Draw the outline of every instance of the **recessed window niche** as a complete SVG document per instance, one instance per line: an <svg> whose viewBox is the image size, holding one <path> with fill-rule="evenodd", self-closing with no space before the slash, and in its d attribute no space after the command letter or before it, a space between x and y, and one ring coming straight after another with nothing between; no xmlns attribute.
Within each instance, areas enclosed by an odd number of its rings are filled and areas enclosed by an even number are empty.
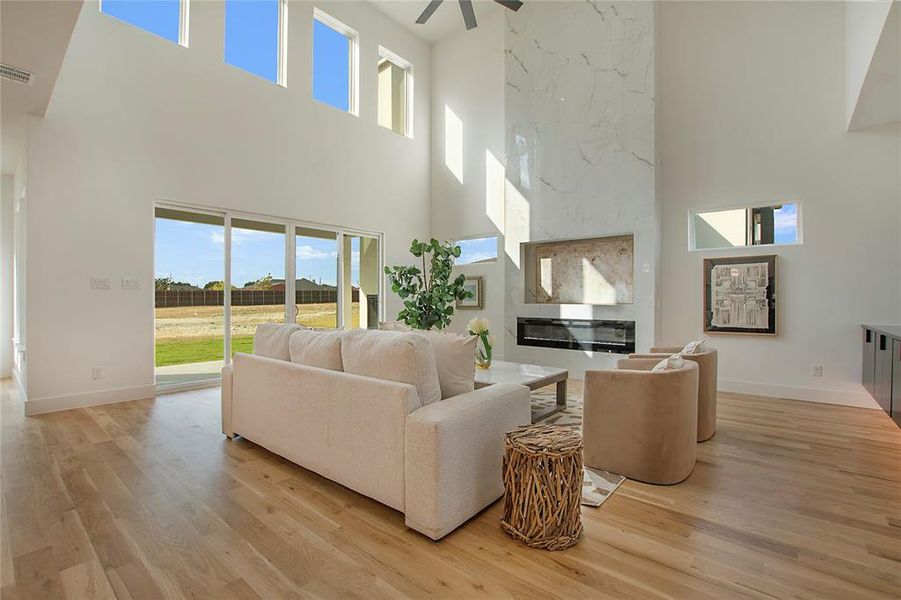
<svg viewBox="0 0 901 600"><path fill-rule="evenodd" d="M633 304L634 236L626 235L593 238L522 243L523 272L526 303L608 305Z"/></svg>

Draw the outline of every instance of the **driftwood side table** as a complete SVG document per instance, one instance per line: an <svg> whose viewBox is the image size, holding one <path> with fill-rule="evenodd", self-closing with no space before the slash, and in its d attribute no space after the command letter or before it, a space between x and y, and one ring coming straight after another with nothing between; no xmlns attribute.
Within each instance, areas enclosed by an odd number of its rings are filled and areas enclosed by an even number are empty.
<svg viewBox="0 0 901 600"><path fill-rule="evenodd" d="M580 506L583 475L582 442L580 434L568 428L551 425L532 425L518 428L506 435L503 478L505 488L504 511L500 526L507 534L531 547L552 550L562 550L577 543L582 533Z"/></svg>

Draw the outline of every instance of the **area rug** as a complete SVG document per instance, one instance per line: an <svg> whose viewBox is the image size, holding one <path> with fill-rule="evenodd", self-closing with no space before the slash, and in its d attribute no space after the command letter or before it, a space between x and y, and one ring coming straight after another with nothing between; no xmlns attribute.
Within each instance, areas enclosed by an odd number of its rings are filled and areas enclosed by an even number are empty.
<svg viewBox="0 0 901 600"><path fill-rule="evenodd" d="M596 469L585 467L583 471L582 504L586 506L597 507L604 503L618 488L626 478L620 475ZM567 407L563 410L551 415L539 421L543 424L553 424L581 431L583 409L582 396L577 394L569 394L567 398ZM531 397L531 408L533 415L538 413L556 403L556 394L553 387L533 391Z"/></svg>

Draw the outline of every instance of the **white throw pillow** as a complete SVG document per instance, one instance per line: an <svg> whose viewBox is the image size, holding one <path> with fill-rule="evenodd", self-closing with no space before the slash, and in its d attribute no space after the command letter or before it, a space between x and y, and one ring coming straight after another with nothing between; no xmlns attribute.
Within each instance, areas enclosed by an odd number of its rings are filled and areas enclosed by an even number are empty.
<svg viewBox="0 0 901 600"><path fill-rule="evenodd" d="M258 325L254 336L253 351L255 355L267 357L286 361L290 361L289 340L292 334L297 331L306 328L296 324L287 324L265 323Z"/></svg>
<svg viewBox="0 0 901 600"><path fill-rule="evenodd" d="M700 340L690 342L682 349L681 354L697 354L702 353L706 351L705 340L702 339Z"/></svg>
<svg viewBox="0 0 901 600"><path fill-rule="evenodd" d="M295 363L337 371L343 370L341 351L341 338L344 332L338 331L299 330L290 335L289 346L290 360Z"/></svg>
<svg viewBox="0 0 901 600"><path fill-rule="evenodd" d="M358 329L345 333L341 338L341 350L344 372L386 380L410 384L416 387L422 407L441 400L441 391L432 346L426 337L417 333L371 330Z"/></svg>
<svg viewBox="0 0 901 600"><path fill-rule="evenodd" d="M653 372L658 372L666 370L673 370L682 368L684 364L684 360L680 354L673 354L655 365L652 369Z"/></svg>
<svg viewBox="0 0 901 600"><path fill-rule="evenodd" d="M384 322L384 321L379 323L379 329L385 331L413 331L413 329L404 323L396 321L390 321Z"/></svg>
<svg viewBox="0 0 901 600"><path fill-rule="evenodd" d="M476 336L430 331L417 331L417 333L425 336L431 344L435 358L442 399L453 397L474 390L475 364L475 357L477 341Z"/></svg>

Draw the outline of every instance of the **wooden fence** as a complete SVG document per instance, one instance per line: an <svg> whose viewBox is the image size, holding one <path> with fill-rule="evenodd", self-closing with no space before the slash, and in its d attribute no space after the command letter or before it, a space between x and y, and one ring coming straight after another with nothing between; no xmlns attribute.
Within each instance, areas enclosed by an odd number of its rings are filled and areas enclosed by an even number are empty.
<svg viewBox="0 0 901 600"><path fill-rule="evenodd" d="M222 306L224 302L224 292L220 290L155 290L155 308L206 306ZM237 306L285 305L285 291L259 290L242 290L231 291L231 305ZM295 294L295 304L332 304L337 303L337 290L297 290ZM359 289L352 289L352 302L358 302L359 296Z"/></svg>

